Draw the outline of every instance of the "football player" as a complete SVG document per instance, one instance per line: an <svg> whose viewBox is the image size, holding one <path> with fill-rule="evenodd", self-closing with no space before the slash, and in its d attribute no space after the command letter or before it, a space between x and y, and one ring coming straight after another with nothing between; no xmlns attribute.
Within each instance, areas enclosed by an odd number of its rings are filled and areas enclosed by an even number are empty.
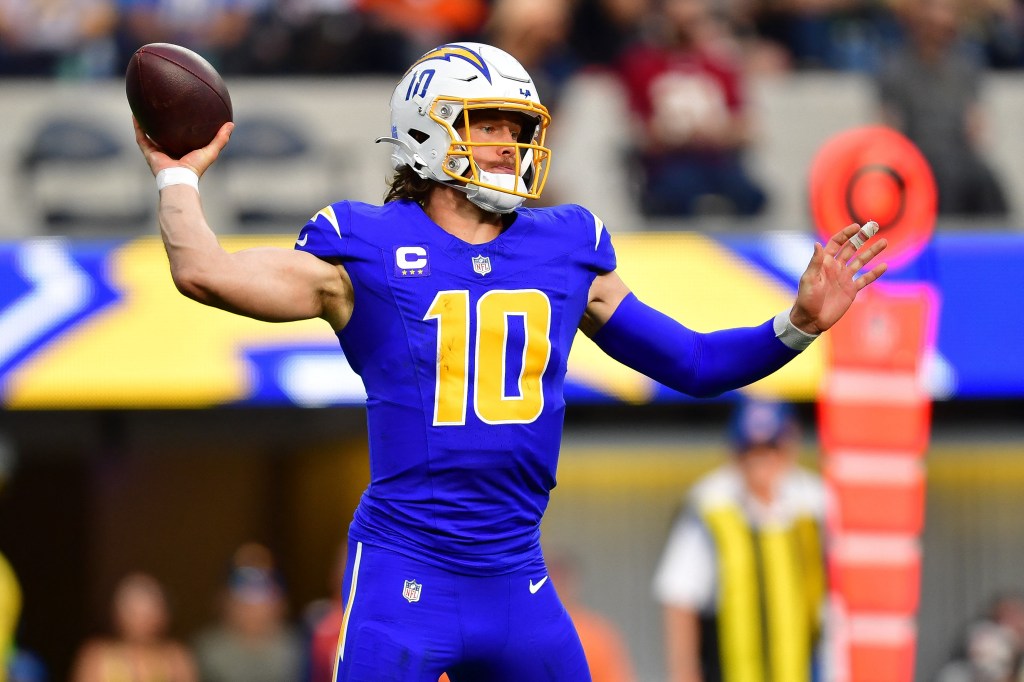
<svg viewBox="0 0 1024 682"><path fill-rule="evenodd" d="M453 682L573 682L591 679L578 637L547 576L540 544L540 524L555 477L565 405L562 392L571 342L580 328L611 356L676 390L705 397L746 385L782 367L843 315L859 291L883 274L885 265L864 268L885 246L884 239L860 250L851 241L861 228L857 223L841 230L824 246L816 244L792 307L756 326L698 334L640 302L618 275L611 237L600 219L580 205L522 208L542 193L551 159L545 136L551 120L528 73L511 55L487 45L462 43L439 46L416 61L397 85L391 100L390 150L396 174L382 206L341 200L322 209L299 231L295 250L262 248L226 253L204 219L197 182L228 142L232 125L227 123L209 145L174 161L137 129L137 140L158 181L160 227L175 284L186 297L242 315L275 322L319 317L330 323L351 366L364 379L372 477L352 520L344 594L347 609L338 648L337 681L434 681L445 671Z"/></svg>

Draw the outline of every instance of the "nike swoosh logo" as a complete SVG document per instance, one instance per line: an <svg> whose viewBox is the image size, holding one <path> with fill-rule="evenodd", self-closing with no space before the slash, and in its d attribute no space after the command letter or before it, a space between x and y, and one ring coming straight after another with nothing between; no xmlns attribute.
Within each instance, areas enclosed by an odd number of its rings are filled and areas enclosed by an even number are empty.
<svg viewBox="0 0 1024 682"><path fill-rule="evenodd" d="M300 238L296 240L296 244L301 247L305 246L308 240L308 233L304 233Z"/></svg>
<svg viewBox="0 0 1024 682"><path fill-rule="evenodd" d="M531 594L536 594L539 590L546 582L548 580L548 576L546 576L535 584L531 578L529 585L529 589Z"/></svg>

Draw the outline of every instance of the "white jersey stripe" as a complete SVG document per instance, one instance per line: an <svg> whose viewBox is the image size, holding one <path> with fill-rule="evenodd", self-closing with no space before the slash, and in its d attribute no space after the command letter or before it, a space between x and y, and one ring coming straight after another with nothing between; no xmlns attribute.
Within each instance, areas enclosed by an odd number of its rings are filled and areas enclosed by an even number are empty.
<svg viewBox="0 0 1024 682"><path fill-rule="evenodd" d="M595 229L595 243L594 250L596 251L600 243L602 233L604 230L604 224L602 220L594 214L592 213L594 219Z"/></svg>
<svg viewBox="0 0 1024 682"><path fill-rule="evenodd" d="M345 605L345 610L342 627L339 636L338 644L334 669L332 680L337 680L339 663L343 660L350 615L355 605L355 601L361 560L362 542L357 542L356 552L353 565L351 585Z"/></svg>

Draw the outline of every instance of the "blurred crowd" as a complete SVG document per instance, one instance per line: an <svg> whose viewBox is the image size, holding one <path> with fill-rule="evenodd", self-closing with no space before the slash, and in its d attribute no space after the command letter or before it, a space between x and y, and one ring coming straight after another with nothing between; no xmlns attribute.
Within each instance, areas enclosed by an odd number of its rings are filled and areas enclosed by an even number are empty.
<svg viewBox="0 0 1024 682"><path fill-rule="evenodd" d="M120 77L132 53L144 43L171 42L195 49L228 76L397 76L420 55L436 45L455 40L477 40L495 45L514 55L534 77L545 104L556 114L564 87L576 74L602 72L617 77L632 115L635 141L621 161L636 180L633 199L641 215L655 218L715 215L758 216L772 199L748 167L748 151L756 141L758 126L746 104L746 82L754 75L830 70L867 74L876 84L880 120L906 134L921 150L936 174L940 215L1006 218L1010 211L1002 181L986 159L985 116L980 104L983 76L995 70L1024 67L1024 0L0 0L0 77L87 79Z"/></svg>
<svg viewBox="0 0 1024 682"><path fill-rule="evenodd" d="M211 620L187 638L176 638L169 596L162 582L152 574L138 570L124 575L113 588L105 628L81 642L75 655L68 682L332 682L340 636L344 626L344 606L341 595L347 552L340 546L329 574L330 596L314 600L297 613L288 612L289 592L270 549L261 543L246 542L234 552ZM549 564L552 578L576 624L596 682L632 682L636 677L623 631L609 618L589 608L582 598L581 568L576 556L558 550ZM60 677L31 652L16 647L20 598L15 575L0 553L0 612L0 682L49 682ZM449 682L444 674L438 682Z"/></svg>
<svg viewBox="0 0 1024 682"><path fill-rule="evenodd" d="M137 572L124 576L113 590L108 629L84 642L77 653L70 678L72 682L111 682L115 680L136 680L140 682L329 682L333 668L334 646L323 648L321 641L325 625L335 646L342 624L334 614L341 604L333 600L313 603L298 618L289 613L287 589L270 550L260 543L247 543L238 548L232 558L213 619L189 639L180 641L172 636L171 608L162 584L150 574Z"/></svg>
<svg viewBox="0 0 1024 682"><path fill-rule="evenodd" d="M89 78L120 74L133 51L147 42L174 42L199 51L227 74L400 74L415 57L437 44L453 40L481 39L502 45L530 67L541 67L545 77L557 81L580 69L610 67L631 44L659 38L666 28L663 14L672 0L0 0L0 76ZM719 36L735 42L750 69L819 69L874 70L884 49L902 41L901 17L919 0L707 0ZM961 35L979 59L992 68L1024 67L1024 2L1019 0L959 0Z"/></svg>
<svg viewBox="0 0 1024 682"><path fill-rule="evenodd" d="M1013 591L994 595L986 611L968 623L950 661L942 667L937 676L936 682L1021 682L1024 678L1024 594Z"/></svg>

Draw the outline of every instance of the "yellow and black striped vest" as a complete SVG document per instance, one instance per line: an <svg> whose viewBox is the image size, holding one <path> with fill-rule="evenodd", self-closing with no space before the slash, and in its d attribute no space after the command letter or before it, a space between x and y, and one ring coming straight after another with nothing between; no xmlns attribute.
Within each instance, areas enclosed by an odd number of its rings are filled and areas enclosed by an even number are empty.
<svg viewBox="0 0 1024 682"><path fill-rule="evenodd" d="M712 625L715 629L703 640L717 643L717 652L704 652L718 658L704 667L719 671L722 682L810 682L815 643L819 635L821 613L825 592L825 573L820 527L817 519L809 514L798 516L786 525L769 525L754 529L736 504L717 504L699 511L715 543L717 568L718 608Z"/></svg>

